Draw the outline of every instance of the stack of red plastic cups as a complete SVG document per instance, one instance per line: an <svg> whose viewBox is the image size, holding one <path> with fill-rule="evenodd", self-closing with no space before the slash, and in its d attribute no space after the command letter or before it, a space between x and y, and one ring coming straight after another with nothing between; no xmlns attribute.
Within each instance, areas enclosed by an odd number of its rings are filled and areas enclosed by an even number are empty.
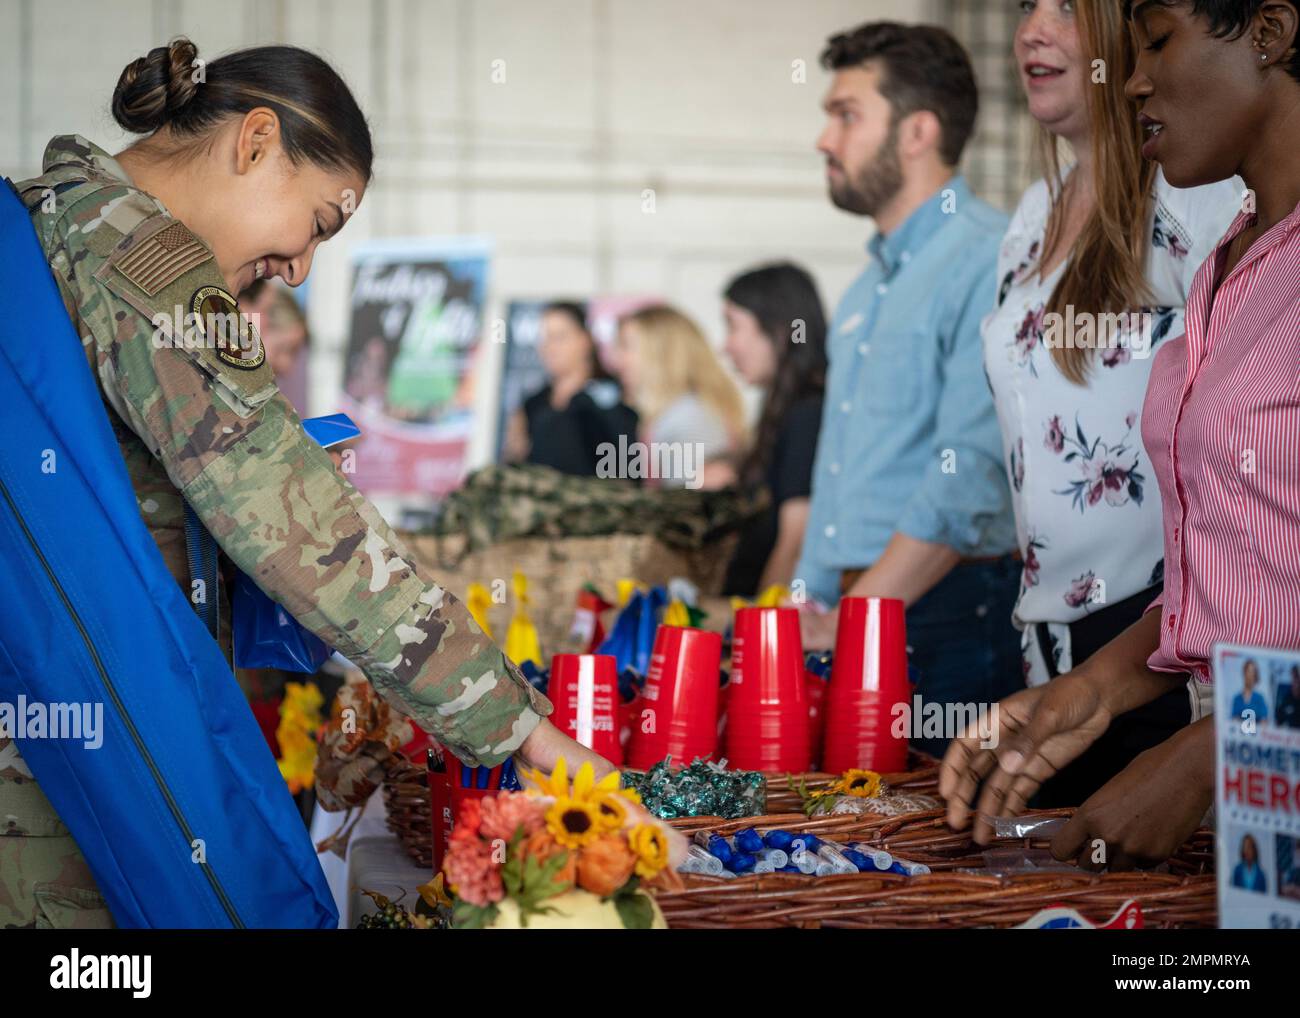
<svg viewBox="0 0 1300 1018"><path fill-rule="evenodd" d="M847 597L841 600L830 686L827 697L822 769L835 774L854 767L882 772L901 772L906 766L908 745L906 737L899 738L891 731L898 716L896 704L907 704L911 691L908 675L904 602L897 599L873 597Z"/></svg>
<svg viewBox="0 0 1300 1018"><path fill-rule="evenodd" d="M731 767L745 770L803 772L810 767L809 714L805 685L805 672L798 611L788 607L750 607L737 609L733 630L732 669L728 698L725 754Z"/></svg>
<svg viewBox="0 0 1300 1018"><path fill-rule="evenodd" d="M675 765L687 765L697 758L710 759L716 755L721 654L720 634L694 628L659 625L645 683L638 702L638 715L634 720L628 752L629 767L645 770L670 755Z"/></svg>
<svg viewBox="0 0 1300 1018"><path fill-rule="evenodd" d="M580 654L556 654L552 661L548 690L548 695L555 707L550 721L564 733L614 764L619 766L623 760L623 751L619 740L620 710L616 659L610 655Z"/></svg>

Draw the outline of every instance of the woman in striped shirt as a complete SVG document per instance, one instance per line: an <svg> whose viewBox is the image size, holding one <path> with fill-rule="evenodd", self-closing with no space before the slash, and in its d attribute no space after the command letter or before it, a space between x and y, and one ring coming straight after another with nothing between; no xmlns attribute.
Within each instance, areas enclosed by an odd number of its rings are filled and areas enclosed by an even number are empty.
<svg viewBox="0 0 1300 1018"><path fill-rule="evenodd" d="M1293 0L1130 0L1128 11L1141 49L1126 91L1137 102L1148 137L1143 149L1175 187L1192 187L1240 175L1248 185L1241 212L1194 278L1186 310L1184 336L1165 345L1155 357L1143 413L1143 436L1164 503L1165 588L1143 618L1071 672L1000 703L998 748L983 751L978 738L956 740L944 760L940 781L954 828L967 824L980 782L979 814L1017 814L1040 785L1091 745L1115 718L1194 678L1207 684L1213 646L1222 641L1300 648L1300 167L1293 155L1300 147L1300 6ZM1213 803L1213 726L1206 716L1146 752L1085 802L1052 842L1053 854L1090 867L1125 868L1162 861L1182 843ZM975 839L985 842L992 830L983 819L976 822Z"/></svg>

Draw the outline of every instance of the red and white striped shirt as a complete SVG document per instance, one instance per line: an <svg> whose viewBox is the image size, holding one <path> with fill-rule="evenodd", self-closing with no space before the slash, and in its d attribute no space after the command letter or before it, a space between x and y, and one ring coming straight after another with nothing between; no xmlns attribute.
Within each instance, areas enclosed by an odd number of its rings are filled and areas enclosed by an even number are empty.
<svg viewBox="0 0 1300 1018"><path fill-rule="evenodd" d="M1161 347L1153 363L1143 411L1142 434L1163 498L1165 573L1163 593L1151 607L1162 606L1160 646L1147 662L1156 671L1188 671L1209 682L1213 646L1224 641L1288 649L1300 647L1300 206L1255 241L1211 296L1230 241L1253 223L1253 214L1241 213L1193 279L1185 314L1185 335Z"/></svg>

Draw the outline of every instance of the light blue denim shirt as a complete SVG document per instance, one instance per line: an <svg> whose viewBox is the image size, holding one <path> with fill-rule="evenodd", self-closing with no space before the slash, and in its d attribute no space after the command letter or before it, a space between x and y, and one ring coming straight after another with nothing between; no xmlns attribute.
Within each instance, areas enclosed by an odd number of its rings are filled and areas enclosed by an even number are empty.
<svg viewBox="0 0 1300 1018"><path fill-rule="evenodd" d="M955 176L891 234L874 236L866 247L873 258L845 293L836 310L828 339L829 377L814 468L811 513L796 578L805 581L808 593L830 604L838 600L840 572L874 564L895 532L951 547L965 557L995 556L1015 549L1015 529L997 419L983 365L980 322L996 302L996 255L1009 218L972 195L962 176Z"/></svg>

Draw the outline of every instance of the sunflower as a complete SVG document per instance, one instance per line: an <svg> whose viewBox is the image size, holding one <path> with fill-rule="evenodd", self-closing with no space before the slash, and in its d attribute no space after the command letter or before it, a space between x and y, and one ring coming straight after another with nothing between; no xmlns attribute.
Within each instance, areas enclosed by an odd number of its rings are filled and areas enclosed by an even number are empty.
<svg viewBox="0 0 1300 1018"><path fill-rule="evenodd" d="M602 796L595 800L598 818L598 824L604 832L615 832L620 830L626 822L628 815L628 811L625 798L615 793L611 793Z"/></svg>
<svg viewBox="0 0 1300 1018"><path fill-rule="evenodd" d="M561 756L556 762L554 769L549 777L540 770L525 771L523 776L539 794L557 799L569 798L583 803L594 803L610 795L618 795L634 803L640 803L640 798L634 789L621 789L621 776L618 771L612 771L597 782L594 776L594 769L590 762L584 762L575 774L571 789L568 778L567 763Z"/></svg>
<svg viewBox="0 0 1300 1018"><path fill-rule="evenodd" d="M566 796L557 798L546 814L547 827L557 843L566 848L578 848L592 841L602 834L598 807L593 803L580 800Z"/></svg>
<svg viewBox="0 0 1300 1018"><path fill-rule="evenodd" d="M542 795L558 799L568 797L570 793L566 760L561 756L556 762L552 774L548 776L540 769L524 770L521 776L532 785L534 790Z"/></svg>
<svg viewBox="0 0 1300 1018"><path fill-rule="evenodd" d="M855 797L870 798L878 796L882 789L881 777L879 773L870 770L850 769L844 772L838 784L840 793Z"/></svg>
<svg viewBox="0 0 1300 1018"><path fill-rule="evenodd" d="M669 860L669 848L667 836L661 828L652 824L638 824L628 833L628 844L637 857L635 871L638 876L649 879L666 866Z"/></svg>

